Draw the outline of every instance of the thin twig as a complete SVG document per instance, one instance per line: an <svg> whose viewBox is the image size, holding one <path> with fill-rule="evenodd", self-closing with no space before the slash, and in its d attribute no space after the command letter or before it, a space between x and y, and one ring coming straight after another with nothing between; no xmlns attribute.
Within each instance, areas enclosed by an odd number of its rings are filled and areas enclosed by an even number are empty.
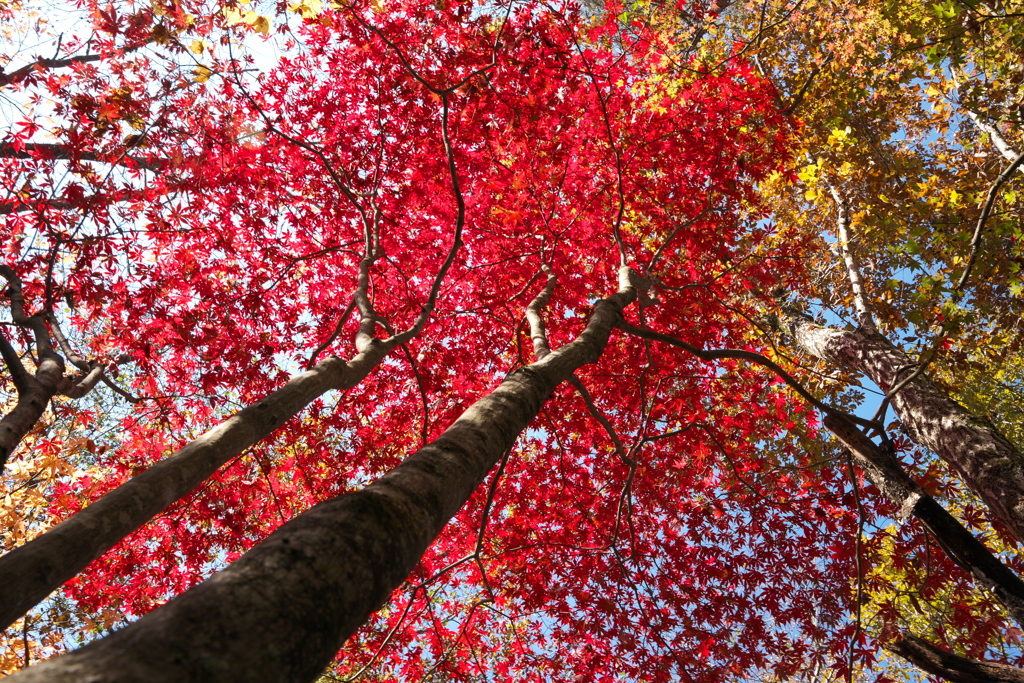
<svg viewBox="0 0 1024 683"><path fill-rule="evenodd" d="M339 335L343 326L355 308L355 300L353 299L340 316L336 325L330 336L311 353L306 368L308 370L313 368L316 363L317 357L332 344Z"/></svg>
<svg viewBox="0 0 1024 683"><path fill-rule="evenodd" d="M746 360L762 366L772 371L803 398L818 409L828 414L840 414L857 424L874 429L880 428L879 424L842 411L817 399L794 378L777 364L764 356L750 351L735 349L709 350L701 349L669 335L637 327L620 318L616 327L627 333L643 338L653 339L685 350L705 361L724 359Z"/></svg>

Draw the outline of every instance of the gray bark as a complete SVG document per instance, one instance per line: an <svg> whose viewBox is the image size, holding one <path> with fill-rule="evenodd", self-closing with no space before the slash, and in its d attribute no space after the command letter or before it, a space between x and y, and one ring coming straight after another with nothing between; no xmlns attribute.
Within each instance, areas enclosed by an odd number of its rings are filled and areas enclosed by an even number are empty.
<svg viewBox="0 0 1024 683"><path fill-rule="evenodd" d="M326 359L259 402L240 411L218 426L38 537L0 558L0 627L5 628L98 557L163 510L192 491L229 460L273 432L313 400L329 390L349 388L357 384L374 368L393 346L377 340L348 363L334 356Z"/></svg>
<svg viewBox="0 0 1024 683"><path fill-rule="evenodd" d="M926 376L920 374L900 390L892 399L893 408L910 436L916 443L931 450L952 466L965 483L987 504L994 515L1006 525L1019 541L1024 541L1024 461L1016 448L991 425L974 417ZM819 326L805 316L792 312L782 323L799 346L812 355L846 369L864 373L886 393L915 369L916 363L878 332L865 327L850 331Z"/></svg>
<svg viewBox="0 0 1024 683"><path fill-rule="evenodd" d="M287 523L231 566L124 629L68 655L52 659L13 676L12 681L142 682L243 682L276 681L292 683L315 680L343 643L402 583L426 549L537 413L554 388L582 365L597 361L621 312L637 296L625 277L618 293L596 304L590 321L580 337L533 364L511 373L494 392L477 401L436 440L408 457L402 464L364 489L326 501Z"/></svg>

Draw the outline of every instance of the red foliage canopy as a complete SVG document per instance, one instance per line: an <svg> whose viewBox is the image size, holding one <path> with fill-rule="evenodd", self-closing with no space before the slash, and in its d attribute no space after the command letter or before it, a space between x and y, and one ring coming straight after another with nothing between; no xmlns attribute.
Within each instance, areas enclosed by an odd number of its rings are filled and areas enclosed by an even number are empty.
<svg viewBox="0 0 1024 683"><path fill-rule="evenodd" d="M786 164L788 122L776 111L771 90L738 59L723 65L679 64L647 28L583 19L576 9L535 4L386 2L310 10L276 66L254 78L220 17L180 3L108 17L101 60L30 72L57 101L57 143L40 143L32 119L10 141L3 169L8 187L28 186L7 198L3 243L35 310L60 302L94 357L119 364L120 380L139 399L96 459L98 476L78 476L57 490L53 510L68 516L325 355L355 356L361 292L378 317L377 336L415 329L358 387L316 401L273 437L234 460L195 492L102 557L65 589L84 607L114 606L138 615L199 581L310 505L371 481L438 433L471 402L533 356L524 308L549 281L555 289L544 315L552 348L578 334L594 301L612 292L619 264L630 264L652 287L627 320L707 348L745 347L747 299L774 285L777 269L795 270L798 245L777 244L757 212L753 183ZM711 364L657 343L617 333L599 362L557 392L489 481L454 519L392 602L344 649L337 676L375 666L411 681L436 671L460 681L484 674L508 680L719 680L764 669L788 675L814 658L831 666L853 630L844 620L856 513L843 494L845 469L819 465L779 431L796 423L814 425L772 376L729 361ZM200 69L172 72L187 40L205 37Z"/></svg>

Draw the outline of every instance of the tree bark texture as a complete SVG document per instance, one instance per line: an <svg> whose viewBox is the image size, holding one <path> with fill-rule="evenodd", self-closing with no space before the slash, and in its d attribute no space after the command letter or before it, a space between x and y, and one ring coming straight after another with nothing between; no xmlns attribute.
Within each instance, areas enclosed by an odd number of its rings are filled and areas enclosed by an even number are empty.
<svg viewBox="0 0 1024 683"><path fill-rule="evenodd" d="M1005 565L965 527L908 476L895 456L876 445L855 427L847 418L834 414L825 416L823 423L850 451L856 463L888 499L900 507L899 517L903 520L912 515L917 518L951 559L969 574L983 589L992 593L1004 606L1011 617L1024 628L1024 581Z"/></svg>
<svg viewBox="0 0 1024 683"><path fill-rule="evenodd" d="M951 465L966 484L988 505L994 515L1006 525L1019 541L1024 541L1024 461L1016 448L991 425L974 417L933 382L922 374L905 385L892 399L893 408L911 437L918 444L929 449ZM802 314L790 313L783 322L785 328L806 352L843 368L865 374L886 393L916 368L916 363L878 332L864 327L851 331L819 326Z"/></svg>
<svg viewBox="0 0 1024 683"><path fill-rule="evenodd" d="M192 491L229 460L273 432L312 401L329 390L349 388L359 383L384 357L391 347L379 341L348 362L335 357L328 358L257 403L240 411L218 426L38 537L0 558L0 627L6 628L54 590L80 572L90 563L167 507Z"/></svg>
<svg viewBox="0 0 1024 683"><path fill-rule="evenodd" d="M325 501L287 523L231 566L124 629L75 652L22 671L10 680L20 683L47 682L255 682L269 681L293 683L315 680L345 641L407 577L426 549L534 417L555 387L582 365L597 361L624 306L636 297L626 279L617 294L596 304L589 323L580 337L533 364L511 373L492 393L480 399L434 441L408 457L402 464L364 489Z"/></svg>
<svg viewBox="0 0 1024 683"><path fill-rule="evenodd" d="M39 421L56 392L56 382L51 380L51 369L43 365L35 377L27 377L18 390L18 397L15 407L0 420L0 472L3 471L10 456L22 440ZM43 364L55 364L51 359ZM16 357L13 362L21 362ZM63 368L57 371L63 374ZM8 367L12 364L8 359Z"/></svg>
<svg viewBox="0 0 1024 683"><path fill-rule="evenodd" d="M886 649L900 656L928 673L944 678L955 683L1024 683L1024 670L1002 664L965 658L942 650L917 637L908 635L887 645Z"/></svg>

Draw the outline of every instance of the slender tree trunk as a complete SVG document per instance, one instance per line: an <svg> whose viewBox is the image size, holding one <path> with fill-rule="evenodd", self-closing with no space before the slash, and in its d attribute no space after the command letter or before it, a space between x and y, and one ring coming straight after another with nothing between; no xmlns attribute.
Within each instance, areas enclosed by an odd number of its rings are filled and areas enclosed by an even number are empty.
<svg viewBox="0 0 1024 683"><path fill-rule="evenodd" d="M596 304L589 323L578 339L510 375L491 394L479 400L434 441L408 457L402 464L364 489L325 501L287 523L231 566L124 629L71 654L48 661L15 675L12 681L142 682L298 682L315 680L346 639L381 605L409 574L426 549L534 417L555 387L582 365L597 361L621 312L636 297L625 268L619 293Z"/></svg>
<svg viewBox="0 0 1024 683"><path fill-rule="evenodd" d="M54 590L81 571L90 563L174 502L187 495L233 457L272 433L312 401L329 390L349 388L358 384L384 357L392 347L378 340L349 362L333 357L326 359L259 402L240 411L218 426L38 537L0 558L0 627L6 628Z"/></svg>
<svg viewBox="0 0 1024 683"><path fill-rule="evenodd" d="M922 374L905 385L892 399L893 408L914 442L931 450L951 465L963 480L990 508L994 515L1006 525L1019 541L1024 541L1024 461L1016 448L991 425L976 418ZM851 331L819 326L806 316L793 312L782 321L784 328L806 352L843 368L865 374L886 393L916 368L916 363L877 331L864 327Z"/></svg>

